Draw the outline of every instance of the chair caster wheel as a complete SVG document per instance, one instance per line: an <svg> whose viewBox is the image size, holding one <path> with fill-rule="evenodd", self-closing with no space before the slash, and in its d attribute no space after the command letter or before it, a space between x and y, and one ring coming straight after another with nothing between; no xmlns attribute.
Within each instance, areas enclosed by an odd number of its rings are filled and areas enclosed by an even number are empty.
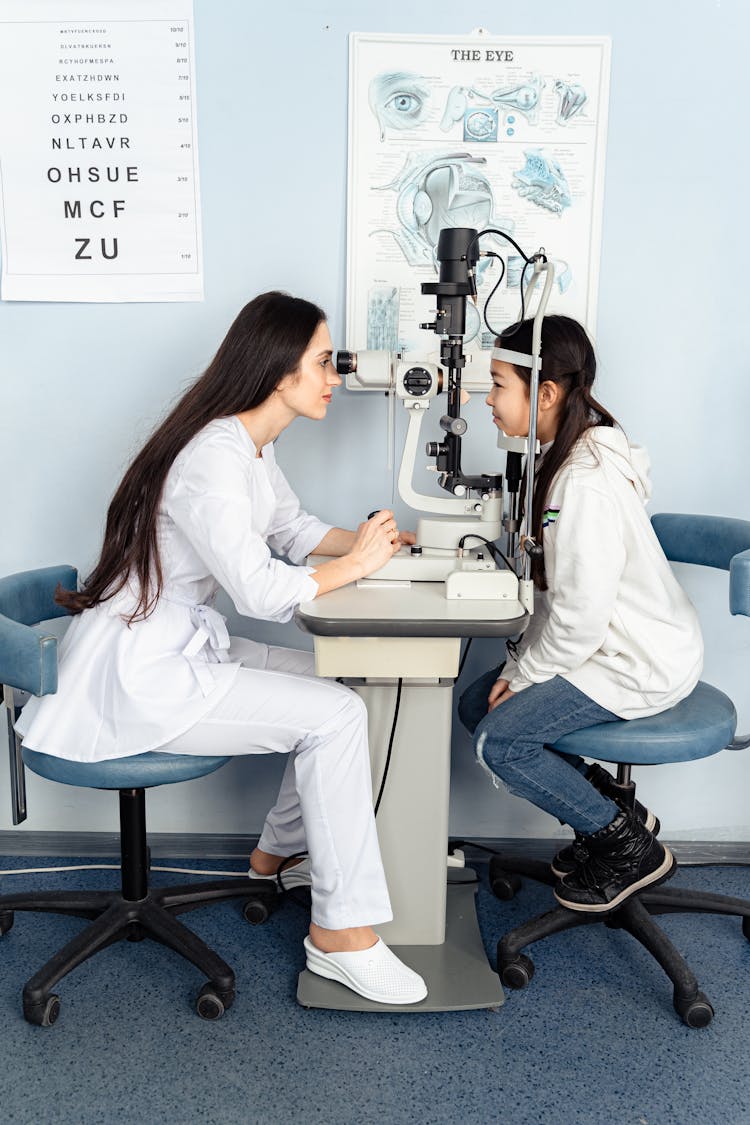
<svg viewBox="0 0 750 1125"><path fill-rule="evenodd" d="M750 941L750 917L746 916L743 916L742 923L742 932L745 937ZM0 919L0 926L1 924L1 917Z"/></svg>
<svg viewBox="0 0 750 1125"><path fill-rule="evenodd" d="M512 900L522 884L520 877L504 870L499 862L497 862L497 856L490 860L489 871L489 881L490 887L495 897L503 901L508 901Z"/></svg>
<svg viewBox="0 0 750 1125"><path fill-rule="evenodd" d="M243 907L243 915L246 921L253 925L258 925L266 922L277 906L275 891L270 895L261 897L257 896L246 901Z"/></svg>
<svg viewBox="0 0 750 1125"><path fill-rule="evenodd" d="M512 990L519 990L528 986L533 978L535 969L533 963L529 957L520 953L517 958L502 965L500 969L501 983Z"/></svg>
<svg viewBox="0 0 750 1125"><path fill-rule="evenodd" d="M24 997L23 1004L23 1012L25 1020L31 1024L42 1027L50 1027L56 1022L60 1011L60 1000L56 994L51 994L43 1000L36 1002L27 1001Z"/></svg>
<svg viewBox="0 0 750 1125"><path fill-rule="evenodd" d="M0 912L0 936L2 936L12 929L14 922L14 913L11 911Z"/></svg>
<svg viewBox="0 0 750 1125"><path fill-rule="evenodd" d="M714 1015L714 1010L706 995L702 992L698 992L692 997L688 999L681 998L675 995L674 1000L674 1008L687 1026L693 1028L703 1028L710 1024Z"/></svg>
<svg viewBox="0 0 750 1125"><path fill-rule="evenodd" d="M221 1018L234 1001L235 997L235 990L223 991L218 991L212 983L210 981L202 987L196 1002L196 1012L203 1020L212 1021Z"/></svg>

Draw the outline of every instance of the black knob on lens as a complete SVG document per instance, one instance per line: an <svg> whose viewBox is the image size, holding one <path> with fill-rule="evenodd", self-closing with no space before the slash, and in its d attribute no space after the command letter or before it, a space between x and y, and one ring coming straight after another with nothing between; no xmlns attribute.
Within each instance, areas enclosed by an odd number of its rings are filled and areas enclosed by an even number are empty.
<svg viewBox="0 0 750 1125"><path fill-rule="evenodd" d="M356 371L357 365L357 358L356 353L349 351L343 350L337 352L336 359L336 369L339 374L346 375Z"/></svg>
<svg viewBox="0 0 750 1125"><path fill-rule="evenodd" d="M448 452L448 448L446 444L442 442L428 442L426 445L426 455L433 458L440 455L444 455Z"/></svg>

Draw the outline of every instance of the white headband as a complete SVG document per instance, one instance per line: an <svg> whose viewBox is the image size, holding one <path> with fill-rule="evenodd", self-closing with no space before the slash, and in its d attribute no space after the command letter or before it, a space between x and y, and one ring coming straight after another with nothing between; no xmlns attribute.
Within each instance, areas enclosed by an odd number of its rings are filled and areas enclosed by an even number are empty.
<svg viewBox="0 0 750 1125"><path fill-rule="evenodd" d="M533 364L533 357L529 355L501 348L495 347L492 351L492 359L510 363L523 367L532 368ZM538 361L538 369L541 369L542 363L541 357Z"/></svg>

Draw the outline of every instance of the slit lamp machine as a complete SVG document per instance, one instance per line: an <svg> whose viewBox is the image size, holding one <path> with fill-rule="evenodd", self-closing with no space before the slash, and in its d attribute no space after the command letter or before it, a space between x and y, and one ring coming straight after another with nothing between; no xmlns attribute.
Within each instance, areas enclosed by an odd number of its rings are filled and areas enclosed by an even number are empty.
<svg viewBox="0 0 750 1125"><path fill-rule="evenodd" d="M403 501L422 515L418 520L415 546L402 548L385 566L364 580L362 585L444 581L447 599L479 599L492 602L497 619L517 617L521 612L533 613L532 558L543 550L528 534L523 538L520 559L516 560L523 456L531 449L538 451L536 428L542 325L554 278L554 266L541 249L529 259L506 233L496 229L479 232L470 228L446 228L440 232L437 248L439 280L421 284L422 293L436 298L435 320L419 326L440 336L440 364L409 359L400 353L381 351L337 352L337 367L349 390L383 392L400 400L408 413L408 426L398 477L398 491ZM522 316L538 285L539 297L533 319L532 354L522 354L504 347L493 349L492 358L531 368L529 438L498 436L498 447L506 451L505 481L507 512L504 507L503 475L496 473L466 475L461 468L461 445L468 426L461 414L467 299L477 299L476 271L481 237L490 234L502 236L524 255L529 278L525 292L521 278ZM414 490L413 479L423 421L434 400L444 392L447 402L439 423L443 438L425 443L426 456L433 461L438 483L449 497L431 496ZM527 462L524 510L530 528L535 468L533 456ZM509 561L494 544L503 534L507 537ZM500 256L489 250L487 256Z"/></svg>

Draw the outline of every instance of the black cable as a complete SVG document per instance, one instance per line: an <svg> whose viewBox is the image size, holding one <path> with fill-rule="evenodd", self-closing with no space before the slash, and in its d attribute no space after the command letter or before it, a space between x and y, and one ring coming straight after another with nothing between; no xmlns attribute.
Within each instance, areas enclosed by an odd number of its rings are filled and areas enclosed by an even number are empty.
<svg viewBox="0 0 750 1125"><path fill-rule="evenodd" d="M497 564L498 556L515 575L515 569L502 551L493 543L484 537L473 533L468 533L460 538L458 546L462 549L464 545L465 540L469 538L473 538L478 540L486 545L494 560Z"/></svg>
<svg viewBox="0 0 750 1125"><path fill-rule="evenodd" d="M503 854L503 853L471 840L455 839L449 839L449 851L451 855L457 849L466 847L467 846L484 851L491 855Z"/></svg>
<svg viewBox="0 0 750 1125"><path fill-rule="evenodd" d="M511 339L519 330L525 318L526 310L525 304L524 281L526 271L531 263L531 259L527 259L523 268L519 284L521 307L520 315L515 327L511 330L507 328L500 332L496 331L490 324L488 319L487 312L489 302L495 291L494 289L487 300L483 313L486 326L490 333L505 340Z"/></svg>
<svg viewBox="0 0 750 1125"><path fill-rule="evenodd" d="M401 702L401 688L404 684L403 679L399 678L398 685L396 689L396 705L394 711L394 720L391 724L388 742L388 752L386 756L386 764L383 768L378 799L374 805L374 813L377 817L383 792L385 792L391 756L396 736L396 725ZM293 859L304 859L308 852L296 852L293 855L289 855L281 861L274 876L267 877L275 877L280 891L285 895L296 889L284 886L281 875L284 870L292 864ZM467 646L467 653L469 650L470 640ZM463 658L466 659L466 651Z"/></svg>
<svg viewBox="0 0 750 1125"><path fill-rule="evenodd" d="M394 713L386 758L384 769L378 794L374 809L374 815L377 816L383 795L388 775L395 735L400 706L402 687L403 681L400 677L397 682L397 689Z"/></svg>
<svg viewBox="0 0 750 1125"><path fill-rule="evenodd" d="M293 854L285 858L279 866L275 874L275 878L280 891L286 895L290 895L295 888L291 888L285 887L282 878L282 872L292 865L292 861L298 859L302 859L308 856L307 850L302 852ZM300 901L297 898L293 901Z"/></svg>
<svg viewBox="0 0 750 1125"><path fill-rule="evenodd" d="M467 262L472 249L482 236L489 234L499 235L512 245L525 262L520 281L521 313L517 327L514 331L509 333L506 328L504 338L509 339L519 330L520 324L525 319L525 298L523 284L526 271L529 265L533 264L534 259L528 257L519 245L508 233L497 228L488 228L479 232L470 240L465 255ZM505 264L502 258L494 252L484 252L489 256L497 257L501 262L503 268L499 279L486 301L483 312L484 321L489 332L497 337L504 335L492 328L488 318L487 311L491 300L503 279L505 272ZM541 260L546 262L547 258L545 254L540 254Z"/></svg>
<svg viewBox="0 0 750 1125"><path fill-rule="evenodd" d="M472 642L473 638L469 637L467 640L466 646L462 655L457 675L456 680L460 679Z"/></svg>

